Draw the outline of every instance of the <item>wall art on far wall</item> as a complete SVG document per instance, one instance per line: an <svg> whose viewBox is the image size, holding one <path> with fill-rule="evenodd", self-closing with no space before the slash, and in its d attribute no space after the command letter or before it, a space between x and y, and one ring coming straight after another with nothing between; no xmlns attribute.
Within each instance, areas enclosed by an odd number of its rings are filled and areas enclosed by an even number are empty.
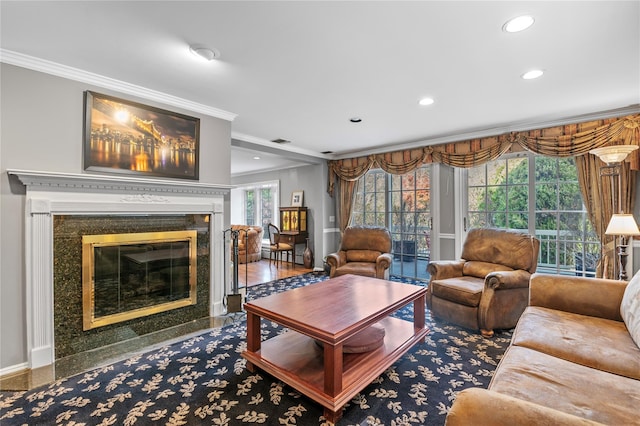
<svg viewBox="0 0 640 426"><path fill-rule="evenodd" d="M292 194L291 206L294 207L302 207L303 203L303 191L301 190L299 191L293 191Z"/></svg>
<svg viewBox="0 0 640 426"><path fill-rule="evenodd" d="M168 178L199 179L199 135L200 119L169 111L89 91L85 91L84 126L84 169L104 172L123 173Z"/></svg>

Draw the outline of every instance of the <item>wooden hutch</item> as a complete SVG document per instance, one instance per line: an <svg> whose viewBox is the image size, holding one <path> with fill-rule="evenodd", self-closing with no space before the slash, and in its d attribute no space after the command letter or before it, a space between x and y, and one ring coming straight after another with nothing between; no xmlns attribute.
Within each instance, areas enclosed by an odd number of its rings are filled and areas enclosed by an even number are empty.
<svg viewBox="0 0 640 426"><path fill-rule="evenodd" d="M295 257L295 245L300 244L306 244L306 239L308 238L307 217L307 207L280 207L280 239L283 243L292 244L294 247L294 259Z"/></svg>

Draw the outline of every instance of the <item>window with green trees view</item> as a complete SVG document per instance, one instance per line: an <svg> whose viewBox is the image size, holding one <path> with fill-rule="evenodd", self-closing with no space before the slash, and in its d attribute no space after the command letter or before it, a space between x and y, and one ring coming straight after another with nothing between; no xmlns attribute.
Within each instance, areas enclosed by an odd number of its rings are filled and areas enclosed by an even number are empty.
<svg viewBox="0 0 640 426"><path fill-rule="evenodd" d="M536 236L541 243L537 269L542 272L564 273L593 276L600 252L600 245L587 216L583 203L577 177L577 171L573 158L557 158L541 156L527 153L499 159L467 171L468 203L468 227L496 227L527 232Z"/></svg>
<svg viewBox="0 0 640 426"><path fill-rule="evenodd" d="M261 226L263 229L263 239L268 239L268 224L274 222L277 217L277 211L279 206L277 202L278 198L278 181L261 182L245 186L232 189L232 198L238 197L242 196L242 202L237 203L237 212L235 209L236 205L232 205L232 222L253 226Z"/></svg>

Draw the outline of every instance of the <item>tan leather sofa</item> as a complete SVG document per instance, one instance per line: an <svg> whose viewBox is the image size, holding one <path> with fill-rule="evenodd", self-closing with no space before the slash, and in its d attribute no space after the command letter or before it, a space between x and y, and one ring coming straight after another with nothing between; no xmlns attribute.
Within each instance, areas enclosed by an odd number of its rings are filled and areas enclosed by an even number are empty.
<svg viewBox="0 0 640 426"><path fill-rule="evenodd" d="M392 262L391 247L391 235L386 228L354 226L346 228L342 237L341 247L338 252L328 255L326 260L330 268L330 277L351 274L387 279L389 278L389 268Z"/></svg>
<svg viewBox="0 0 640 426"><path fill-rule="evenodd" d="M508 329L513 328L527 305L529 280L531 275L536 269L540 241L531 235L499 229L470 229L464 243L460 261L431 261L428 266L430 281L427 292L427 304L433 317L440 318L467 328L478 330L486 337L492 336L495 329Z"/></svg>
<svg viewBox="0 0 640 426"><path fill-rule="evenodd" d="M238 264L243 264L249 262L255 262L261 259L262 240L263 234L263 229L261 226L231 225L231 230L239 230L238 243L239 254L238 259Z"/></svg>
<svg viewBox="0 0 640 426"><path fill-rule="evenodd" d="M640 296L640 272L629 282L590 278L535 274L531 278L529 305L518 322L510 346L501 360L487 389L470 388L459 392L445 423L450 426L463 425L586 425L590 424L629 425L640 423Z"/></svg>

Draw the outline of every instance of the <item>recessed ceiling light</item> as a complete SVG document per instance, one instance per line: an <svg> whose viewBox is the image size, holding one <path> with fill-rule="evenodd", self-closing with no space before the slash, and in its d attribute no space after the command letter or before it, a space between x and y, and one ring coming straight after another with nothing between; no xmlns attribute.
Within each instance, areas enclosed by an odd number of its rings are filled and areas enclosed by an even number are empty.
<svg viewBox="0 0 640 426"><path fill-rule="evenodd" d="M214 59L218 59L221 55L219 51L215 49L210 48L198 45L190 45L189 49L191 53L200 59L208 61L212 61Z"/></svg>
<svg viewBox="0 0 640 426"><path fill-rule="evenodd" d="M522 74L521 78L526 80L535 79L540 77L544 74L544 70L535 69L537 70L531 70L523 74Z"/></svg>
<svg viewBox="0 0 640 426"><path fill-rule="evenodd" d="M255 160L259 160L262 158L258 156L254 156L253 159Z"/></svg>
<svg viewBox="0 0 640 426"><path fill-rule="evenodd" d="M420 99L418 103L422 106L426 106L430 105L434 103L434 99L432 98L426 97L421 99Z"/></svg>
<svg viewBox="0 0 640 426"><path fill-rule="evenodd" d="M362 119L358 117L354 117L350 119L350 122L355 123L359 123L363 120Z"/></svg>
<svg viewBox="0 0 640 426"><path fill-rule="evenodd" d="M534 18L530 16L522 16L516 17L506 22L503 26L503 30L506 32L513 33L522 31L532 26L534 22Z"/></svg>

